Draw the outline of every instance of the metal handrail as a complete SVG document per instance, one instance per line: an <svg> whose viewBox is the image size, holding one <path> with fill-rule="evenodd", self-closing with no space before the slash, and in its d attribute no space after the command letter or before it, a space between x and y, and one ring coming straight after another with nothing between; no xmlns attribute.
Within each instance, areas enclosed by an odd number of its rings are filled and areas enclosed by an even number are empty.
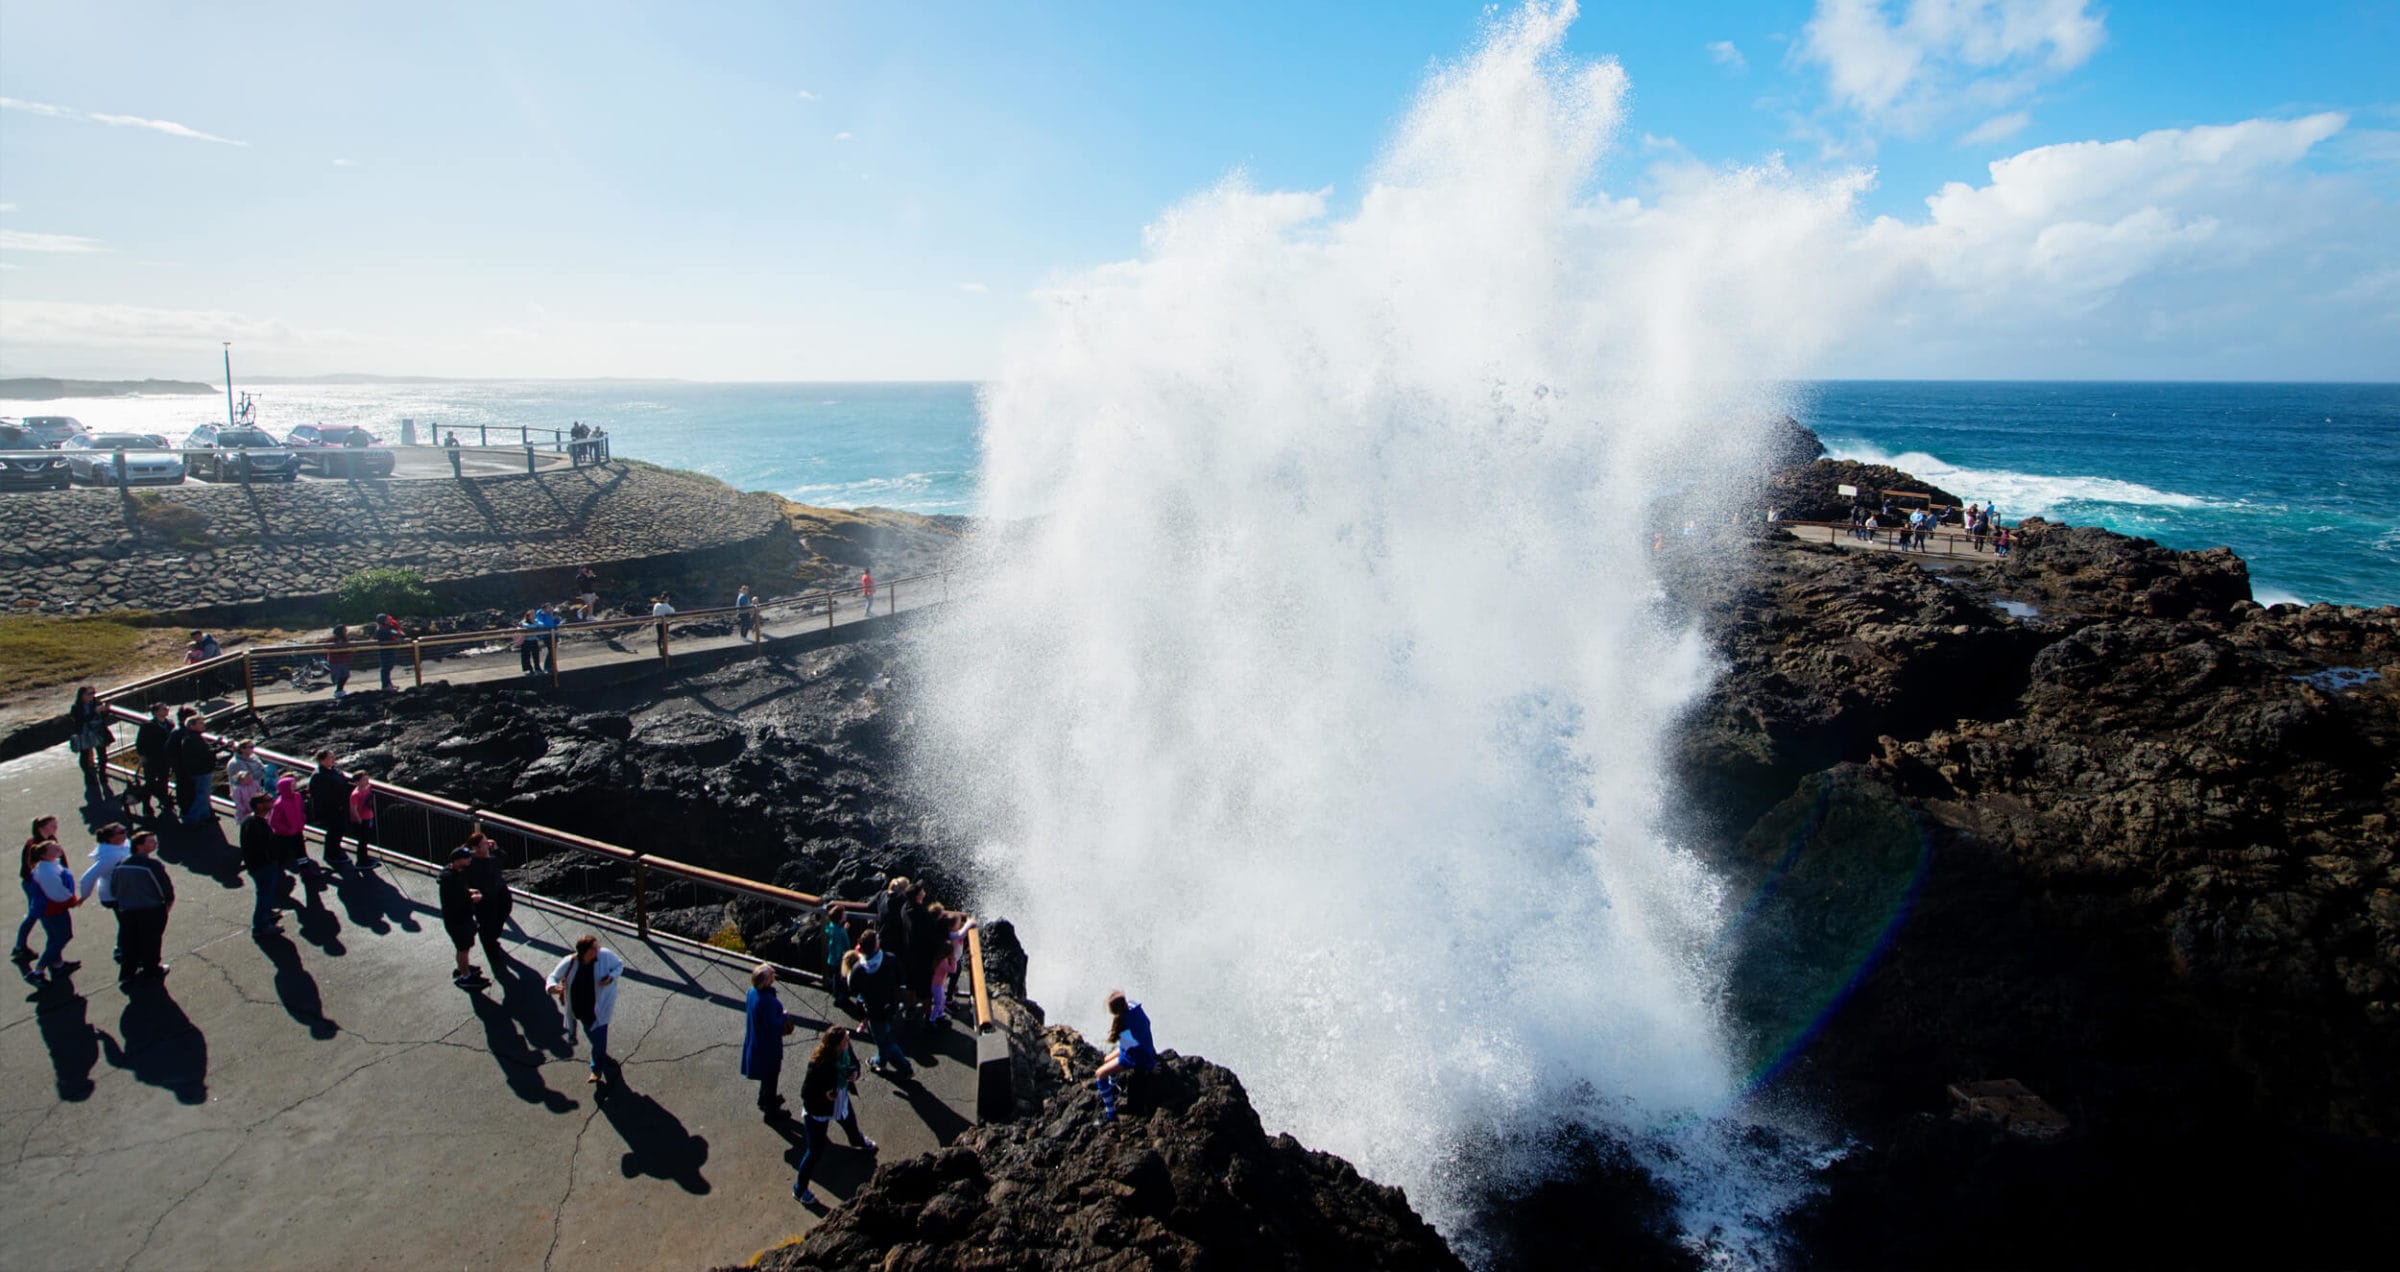
<svg viewBox="0 0 2400 1272"><path fill-rule="evenodd" d="M1902 526L1877 526L1870 533L1865 526L1854 525L1846 521L1822 521L1785 519L1769 523L1771 528L1780 529L1809 528L1829 531L1827 542L1835 542L1841 534L1906 535L1922 534L1945 540L1944 555L1955 555L1949 544L1961 541L1973 541L1979 537L1968 531L1939 527L1918 531ZM1980 536L1988 546L1998 530L2007 530L2013 540L2019 531L2013 526L1995 526L1993 530L1987 530ZM1878 537L1870 541L1880 543L1882 539Z"/></svg>

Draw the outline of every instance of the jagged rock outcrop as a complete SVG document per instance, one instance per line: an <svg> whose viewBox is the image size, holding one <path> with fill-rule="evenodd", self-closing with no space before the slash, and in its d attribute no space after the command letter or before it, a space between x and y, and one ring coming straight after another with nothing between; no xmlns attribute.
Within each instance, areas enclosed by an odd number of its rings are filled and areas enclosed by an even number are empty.
<svg viewBox="0 0 2400 1272"><path fill-rule="evenodd" d="M2095 527L2070 526L2030 516L2019 523L2010 556L1985 558L1977 563L1995 585L2044 607L2088 615L2223 619L2237 603L2252 601L2247 565L2227 547L2188 552L2167 549L2148 539L2126 536Z"/></svg>
<svg viewBox="0 0 2400 1272"><path fill-rule="evenodd" d="M1024 1272L1059 1269L1464 1269L1464 1265L1398 1190L1367 1180L1341 1159L1305 1148L1288 1135L1267 1136L1234 1073L1201 1059L1168 1052L1115 1124L1102 1124L1087 1075L1098 1054L1075 1039L1076 1080L1021 1122L977 1128L943 1151L879 1167L868 1184L802 1240L764 1253L752 1266L765 1272Z"/></svg>
<svg viewBox="0 0 2400 1272"><path fill-rule="evenodd" d="M1769 505L1779 508L1783 520L1808 521L1841 521L1847 519L1853 498L1838 491L1839 485L1854 485L1871 502L1879 499L1883 491L1925 494L1935 503L1958 507L1965 502L1961 497L1893 467L1819 457L1806 465L1784 468L1770 476L1764 498ZM1911 500L1907 506L1919 506Z"/></svg>

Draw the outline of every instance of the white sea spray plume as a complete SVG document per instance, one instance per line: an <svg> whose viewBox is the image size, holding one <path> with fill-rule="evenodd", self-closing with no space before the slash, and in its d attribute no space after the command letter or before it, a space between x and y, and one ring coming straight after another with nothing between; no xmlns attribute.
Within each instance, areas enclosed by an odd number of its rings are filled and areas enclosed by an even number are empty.
<svg viewBox="0 0 2400 1272"><path fill-rule="evenodd" d="M1457 1177L1460 1145L1572 1111L1656 1144L1694 1223L1739 1227L1730 1198L1765 1182L1694 1133L1739 1098L1707 949L1724 910L1719 883L1671 839L1664 741L1710 671L1703 643L1659 605L1659 532L1743 515L1764 430L1857 285L1840 265L1860 178L1810 186L1774 168L1666 172L1642 201L1595 188L1629 91L1618 66L1561 52L1571 6L1534 6L1496 20L1470 57L1431 76L1354 211L1336 212L1330 193L1257 192L1236 176L1151 226L1142 257L1062 282L984 396L982 503L992 521L974 587L920 641L920 784L975 852L981 907L1016 918L1032 956L1032 992L1056 1017L1094 1029L1105 989L1121 985L1150 1005L1162 1046L1204 1054L1241 1072L1267 1124L1349 1158L1454 1229L1477 1182Z"/></svg>

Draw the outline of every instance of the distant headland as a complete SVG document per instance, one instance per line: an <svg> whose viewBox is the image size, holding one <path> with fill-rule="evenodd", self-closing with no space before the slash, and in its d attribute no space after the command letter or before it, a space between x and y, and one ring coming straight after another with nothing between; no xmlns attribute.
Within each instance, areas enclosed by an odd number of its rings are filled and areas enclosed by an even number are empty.
<svg viewBox="0 0 2400 1272"><path fill-rule="evenodd" d="M33 377L0 379L0 400L27 401L67 398L97 398L133 396L215 394L218 386L203 383L160 379L126 380L83 380Z"/></svg>

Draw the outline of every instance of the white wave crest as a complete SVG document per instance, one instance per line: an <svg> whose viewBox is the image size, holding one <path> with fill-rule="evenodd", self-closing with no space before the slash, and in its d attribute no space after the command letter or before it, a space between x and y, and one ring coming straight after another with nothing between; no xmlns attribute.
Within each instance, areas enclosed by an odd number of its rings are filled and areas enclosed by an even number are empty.
<svg viewBox="0 0 2400 1272"><path fill-rule="evenodd" d="M2180 509L2219 506L2216 502L2197 496L2161 490L2135 482L2099 476L2059 476L2000 469L1979 469L1951 463L1924 452L1910 451L1895 455L1856 440L1827 438L1826 445L1831 458L1892 466L1951 492L1971 503L1997 505L2006 520L2027 516L2053 517L2074 505L2107 504L2124 506Z"/></svg>

